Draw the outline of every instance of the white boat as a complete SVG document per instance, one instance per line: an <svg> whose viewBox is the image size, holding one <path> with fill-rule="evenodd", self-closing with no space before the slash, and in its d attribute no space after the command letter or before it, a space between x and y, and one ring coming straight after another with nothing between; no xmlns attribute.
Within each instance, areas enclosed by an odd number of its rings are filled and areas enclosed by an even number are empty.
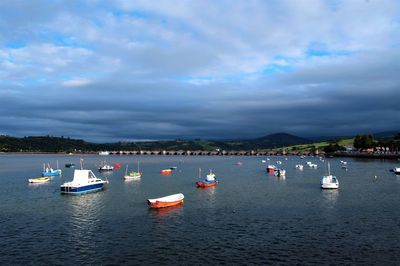
<svg viewBox="0 0 400 266"><path fill-rule="evenodd" d="M137 179L141 178L142 174L142 172L140 172L139 167L139 161L138 164L137 172L133 171L131 171L128 175L128 166L127 164L126 169L124 177L125 180L136 179Z"/></svg>
<svg viewBox="0 0 400 266"><path fill-rule="evenodd" d="M98 169L100 171L113 171L114 167L110 165L108 165L105 161L103 162L102 163Z"/></svg>
<svg viewBox="0 0 400 266"><path fill-rule="evenodd" d="M394 169L393 167L393 172L398 175L400 175L400 167L395 167Z"/></svg>
<svg viewBox="0 0 400 266"><path fill-rule="evenodd" d="M159 198L152 199L148 199L147 201L150 207L155 208L160 208L173 206L177 205L182 204L184 199L184 195L182 193L178 193L178 194L171 195Z"/></svg>
<svg viewBox="0 0 400 266"><path fill-rule="evenodd" d="M108 151L102 151L98 153L100 154L98 155L105 156L106 156L110 154Z"/></svg>
<svg viewBox="0 0 400 266"><path fill-rule="evenodd" d="M29 183L45 183L50 181L51 180L50 177L38 177L40 178L36 178L28 179Z"/></svg>
<svg viewBox="0 0 400 266"><path fill-rule="evenodd" d="M60 187L62 194L80 194L98 191L104 189L105 184L108 184L108 180L103 180L96 177L94 173L90 170L74 170L74 176L72 181L64 183Z"/></svg>
<svg viewBox="0 0 400 266"><path fill-rule="evenodd" d="M280 165L281 164L283 163L280 161L275 162Z"/></svg>
<svg viewBox="0 0 400 266"><path fill-rule="evenodd" d="M318 165L316 164L311 163L310 165L309 163L309 167L312 169L317 169L318 167Z"/></svg>
<svg viewBox="0 0 400 266"><path fill-rule="evenodd" d="M297 169L302 171L304 167L303 166L302 164L297 164L296 166L296 170Z"/></svg>
<svg viewBox="0 0 400 266"><path fill-rule="evenodd" d="M266 160L263 160L260 162L265 163L266 163Z"/></svg>
<svg viewBox="0 0 400 266"><path fill-rule="evenodd" d="M283 169L278 169L275 171L275 175L278 177L285 177L286 173L287 172Z"/></svg>
<svg viewBox="0 0 400 266"><path fill-rule="evenodd" d="M324 189L338 189L339 187L339 183L338 179L334 176L330 174L330 165L328 161L328 175L322 177L321 182L321 188Z"/></svg>

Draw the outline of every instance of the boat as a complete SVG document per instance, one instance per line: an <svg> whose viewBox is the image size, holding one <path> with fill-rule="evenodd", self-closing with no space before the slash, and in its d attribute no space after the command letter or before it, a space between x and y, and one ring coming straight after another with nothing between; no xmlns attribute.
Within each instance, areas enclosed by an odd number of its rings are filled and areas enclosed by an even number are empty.
<svg viewBox="0 0 400 266"><path fill-rule="evenodd" d="M169 168L172 170L176 170L177 168L177 166L174 166Z"/></svg>
<svg viewBox="0 0 400 266"><path fill-rule="evenodd" d="M141 178L142 174L142 172L140 172L139 167L139 161L138 163L138 167L137 172L133 171L131 171L128 175L128 166L127 164L126 169L124 177L125 180L133 179L137 179Z"/></svg>
<svg viewBox="0 0 400 266"><path fill-rule="evenodd" d="M29 183L45 183L51 180L50 177L40 177L36 178L28 179Z"/></svg>
<svg viewBox="0 0 400 266"><path fill-rule="evenodd" d="M98 171L113 171L114 167L108 164L107 164L104 160L98 169Z"/></svg>
<svg viewBox="0 0 400 266"><path fill-rule="evenodd" d="M104 189L105 184L108 184L108 180L104 180L97 178L93 172L90 170L75 169L74 172L73 180L65 183L60 186L61 192L63 194L70 194L74 195L87 193L94 192Z"/></svg>
<svg viewBox="0 0 400 266"><path fill-rule="evenodd" d="M398 175L400 175L400 167L395 167L394 169L393 167L393 172Z"/></svg>
<svg viewBox="0 0 400 266"><path fill-rule="evenodd" d="M75 167L75 164L73 163L66 163L65 166L67 168L71 168Z"/></svg>
<svg viewBox="0 0 400 266"><path fill-rule="evenodd" d="M197 181L196 183L197 187L209 187L214 186L218 184L218 182L215 177L215 175L212 171L211 168L209 174L207 174L205 179L201 181ZM201 178L201 170L199 167L199 178Z"/></svg>
<svg viewBox="0 0 400 266"><path fill-rule="evenodd" d="M243 163L241 162L236 162L235 165L238 166L242 166Z"/></svg>
<svg viewBox="0 0 400 266"><path fill-rule="evenodd" d="M283 169L278 169L275 171L275 175L278 177L285 177L286 173L287 172Z"/></svg>
<svg viewBox="0 0 400 266"><path fill-rule="evenodd" d="M120 169L121 168L121 164L119 163L117 163L113 165L113 168L116 169Z"/></svg>
<svg viewBox="0 0 400 266"><path fill-rule="evenodd" d="M297 169L301 171L303 170L303 165L301 164L297 164L296 166L296 170Z"/></svg>
<svg viewBox="0 0 400 266"><path fill-rule="evenodd" d="M182 193L178 193L178 194L171 195L159 198L152 199L148 199L147 201L149 206L152 208L161 208L179 205L179 204L183 204L184 199L184 195Z"/></svg>
<svg viewBox="0 0 400 266"><path fill-rule="evenodd" d="M336 176L331 175L330 170L330 165L328 161L328 175L322 177L321 182L321 188L324 189L338 189L339 187L339 182Z"/></svg>
<svg viewBox="0 0 400 266"><path fill-rule="evenodd" d="M275 162L280 165L281 164L283 163L280 161Z"/></svg>
<svg viewBox="0 0 400 266"><path fill-rule="evenodd" d="M102 151L98 153L100 154L98 155L105 156L106 156L110 154L108 151Z"/></svg>
<svg viewBox="0 0 400 266"><path fill-rule="evenodd" d="M260 162L265 163L266 163L266 160L263 160Z"/></svg>
<svg viewBox="0 0 400 266"><path fill-rule="evenodd" d="M167 175L172 174L172 169L168 168L169 169L164 169L160 171L160 174Z"/></svg>
<svg viewBox="0 0 400 266"><path fill-rule="evenodd" d="M276 169L277 168L273 165L268 165L266 171L268 172L266 173L274 174Z"/></svg>
<svg viewBox="0 0 400 266"><path fill-rule="evenodd" d="M43 164L43 168L42 177L46 177L55 176L61 175L62 171L61 169L58 169L58 160L57 162L57 169L55 170L52 168L51 167L49 163L48 164L46 168L45 164Z"/></svg>
<svg viewBox="0 0 400 266"><path fill-rule="evenodd" d="M318 165L316 164L311 163L310 165L309 163L309 167L312 169L317 169L318 167Z"/></svg>

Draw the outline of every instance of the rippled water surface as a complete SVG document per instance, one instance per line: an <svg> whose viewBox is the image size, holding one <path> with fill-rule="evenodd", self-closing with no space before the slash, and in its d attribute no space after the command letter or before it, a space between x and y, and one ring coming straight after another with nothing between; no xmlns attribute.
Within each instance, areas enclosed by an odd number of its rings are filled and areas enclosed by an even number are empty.
<svg viewBox="0 0 400 266"><path fill-rule="evenodd" d="M339 159L329 159L332 171L340 180L340 189L336 191L322 191L319 186L320 178L326 172L324 163L317 158L270 157L271 162L282 161L282 166L287 172L285 179L265 173L266 164L261 163L262 157L133 156L84 156L84 166L94 171L97 176L108 179L110 183L106 190L80 196L60 195L59 188L63 182L72 180L73 169L63 168L65 162L79 164L79 156L41 155L1 155L0 160L0 264L44 264L48 265L79 264L167 264L171 265L210 264L350 264L400 265L400 178L387 171L400 163L392 161L348 159L348 171L341 169ZM149 210L145 199L169 195L182 192L185 196L184 206L158 210ZM63 175L46 184L29 185L27 179L40 176L43 163L51 162L54 166L57 159L63 171ZM212 168L220 182L218 186L205 189L197 189L194 184L198 179L198 168L203 168L203 173ZM138 159L143 173L141 181L123 181L124 168L127 163L136 170ZM111 163L121 163L124 167L111 173L98 173L95 166L105 159ZM295 170L295 164L313 161L320 166L315 170L304 167L304 171ZM171 176L160 175L159 170L174 166L178 167ZM243 162L241 166L234 165L239 161Z"/></svg>

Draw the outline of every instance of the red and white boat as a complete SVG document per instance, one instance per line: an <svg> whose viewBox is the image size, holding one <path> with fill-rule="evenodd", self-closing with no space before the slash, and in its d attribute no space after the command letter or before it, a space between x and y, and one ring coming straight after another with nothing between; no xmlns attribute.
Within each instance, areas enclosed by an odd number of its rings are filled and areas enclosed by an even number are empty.
<svg viewBox="0 0 400 266"><path fill-rule="evenodd" d="M171 195L159 198L153 199L149 199L147 200L150 207L153 208L161 208L173 206L181 204L183 204L184 199L184 195L182 193L178 193L178 194Z"/></svg>
<svg viewBox="0 0 400 266"><path fill-rule="evenodd" d="M208 187L215 186L219 183L218 182L215 177L215 175L212 171L211 168L209 174L206 175L206 179L201 181L197 181L196 183L197 187ZM199 179L201 175L201 169L199 169Z"/></svg>
<svg viewBox="0 0 400 266"><path fill-rule="evenodd" d="M273 165L268 165L267 170L266 168L267 173L272 174L274 174L276 169L277 168Z"/></svg>

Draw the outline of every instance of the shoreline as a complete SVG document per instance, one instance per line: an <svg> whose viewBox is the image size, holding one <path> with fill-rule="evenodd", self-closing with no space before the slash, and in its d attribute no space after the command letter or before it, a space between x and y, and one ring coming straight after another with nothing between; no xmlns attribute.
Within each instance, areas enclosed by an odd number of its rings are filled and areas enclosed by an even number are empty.
<svg viewBox="0 0 400 266"><path fill-rule="evenodd" d="M289 157L298 156L323 157L347 157L351 158L374 159L379 159L400 160L400 154L384 154L362 153L359 152L355 153L338 152L330 154L313 154L307 153L287 154L276 152L269 151L269 152L241 151L223 151L219 152L213 151L113 151L108 155L100 155L96 152L72 153L74 154L63 152L0 152L0 155L57 155L74 156L97 155L102 157L106 156L121 155L129 155L152 156L221 156L246 156L250 157L273 156L285 156Z"/></svg>

